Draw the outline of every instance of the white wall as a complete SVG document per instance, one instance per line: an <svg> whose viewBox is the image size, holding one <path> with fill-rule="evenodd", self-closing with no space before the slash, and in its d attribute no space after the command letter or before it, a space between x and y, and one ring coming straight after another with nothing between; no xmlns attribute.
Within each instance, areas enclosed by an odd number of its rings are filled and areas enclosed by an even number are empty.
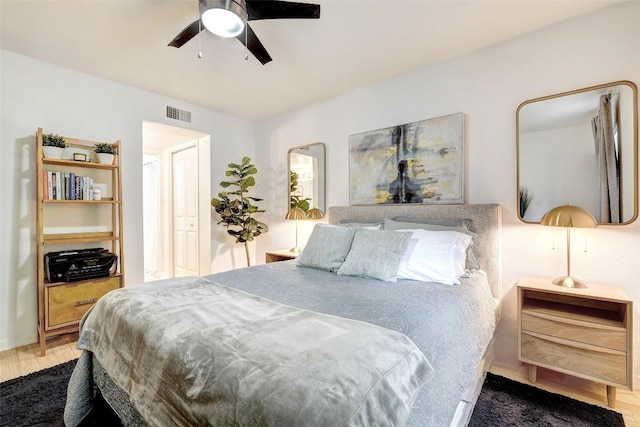
<svg viewBox="0 0 640 427"><path fill-rule="evenodd" d="M632 2L575 19L445 63L428 67L259 123L256 136L256 157L268 159L271 166L268 188L263 187L267 213L264 219L271 228L269 233L257 239L259 255L268 250L292 247L294 225L282 220L286 210L286 152L292 146L319 141L327 143L328 206L348 204L348 139L351 134L458 112L465 112L468 162L467 185L468 203L500 203L503 207L503 317L497 335L497 359L516 360L516 282L524 275L554 277L565 273L566 263L562 232L556 238L556 250L551 249L555 228L523 224L517 219L516 196L516 108L525 100L608 82L627 79L640 84L640 57L637 53L637 43L640 38L640 2ZM572 255L572 272L578 277L591 282L621 286L635 301L635 371L636 385L640 380L640 220L628 226L604 226L588 231L589 252L575 250ZM579 248L584 234L574 233Z"/></svg>
<svg viewBox="0 0 640 427"><path fill-rule="evenodd" d="M37 335L35 229L35 131L40 126L45 131L88 140L122 140L124 231L126 284L143 282L142 171L142 132L143 120L187 128L211 135L212 192L217 192L228 162L238 162L245 154L254 158L254 124L246 120L205 109L42 62L4 50L0 50L1 68L0 187L0 350L35 342ZM228 236L212 216L212 235L213 269L219 271L245 265L244 250ZM192 111L192 123L188 124L164 118L166 104Z"/></svg>

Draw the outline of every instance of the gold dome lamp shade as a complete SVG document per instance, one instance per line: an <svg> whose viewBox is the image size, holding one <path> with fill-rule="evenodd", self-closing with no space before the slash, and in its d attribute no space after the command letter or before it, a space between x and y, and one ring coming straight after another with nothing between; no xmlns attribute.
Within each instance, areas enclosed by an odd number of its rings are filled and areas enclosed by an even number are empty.
<svg viewBox="0 0 640 427"><path fill-rule="evenodd" d="M592 214L580 207L567 204L565 205L556 207L547 212L541 219L540 224L548 226L565 227L567 235L567 272L566 276L557 278L552 281L553 284L565 287L576 288L585 288L588 286L583 282L571 277L570 265L571 239L571 228L593 228L597 227L597 222Z"/></svg>

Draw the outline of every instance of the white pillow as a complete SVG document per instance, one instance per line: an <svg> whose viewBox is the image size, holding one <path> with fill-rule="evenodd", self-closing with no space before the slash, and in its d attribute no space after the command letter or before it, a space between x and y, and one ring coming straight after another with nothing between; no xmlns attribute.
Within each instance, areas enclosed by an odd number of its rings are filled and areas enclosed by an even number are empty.
<svg viewBox="0 0 640 427"><path fill-rule="evenodd" d="M448 285L460 284L459 278L465 274L466 251L472 241L472 236L454 231L432 231L415 229L409 243L401 260L397 275L397 279L406 279L429 282L436 282Z"/></svg>

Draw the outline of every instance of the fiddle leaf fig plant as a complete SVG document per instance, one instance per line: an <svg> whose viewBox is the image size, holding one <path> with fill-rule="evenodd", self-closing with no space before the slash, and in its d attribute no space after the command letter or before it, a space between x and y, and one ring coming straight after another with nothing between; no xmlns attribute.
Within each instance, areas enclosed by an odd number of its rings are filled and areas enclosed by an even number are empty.
<svg viewBox="0 0 640 427"><path fill-rule="evenodd" d="M227 229L227 233L235 238L235 242L244 244L248 267L251 263L248 242L253 241L256 237L269 231L266 224L255 219L253 215L266 212L253 203L264 199L248 196L249 188L256 185L254 175L258 172L256 167L252 164L250 158L245 156L239 164L229 163L226 177L232 177L231 181L221 181L220 186L224 189L231 189L219 193L217 198L212 198L211 204L215 211L220 215L221 219L217 224L223 224Z"/></svg>

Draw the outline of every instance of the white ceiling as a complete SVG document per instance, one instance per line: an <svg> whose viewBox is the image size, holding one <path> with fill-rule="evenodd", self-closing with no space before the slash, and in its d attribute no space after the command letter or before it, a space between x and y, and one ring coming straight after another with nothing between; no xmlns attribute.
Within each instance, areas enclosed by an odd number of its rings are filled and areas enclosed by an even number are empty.
<svg viewBox="0 0 640 427"><path fill-rule="evenodd" d="M576 16L610 6L621 0L502 0L440 0L327 0L314 2L321 4L320 20L283 20L251 21L250 24L274 60L263 67L251 54L248 61L243 60L245 49L236 39L222 39L204 31L180 49L166 46L168 42L185 27L198 18L197 0L1 0L0 40L2 48L48 62L208 108L253 120L262 119L424 66L462 55ZM203 54L202 60L197 57L199 48Z"/></svg>

